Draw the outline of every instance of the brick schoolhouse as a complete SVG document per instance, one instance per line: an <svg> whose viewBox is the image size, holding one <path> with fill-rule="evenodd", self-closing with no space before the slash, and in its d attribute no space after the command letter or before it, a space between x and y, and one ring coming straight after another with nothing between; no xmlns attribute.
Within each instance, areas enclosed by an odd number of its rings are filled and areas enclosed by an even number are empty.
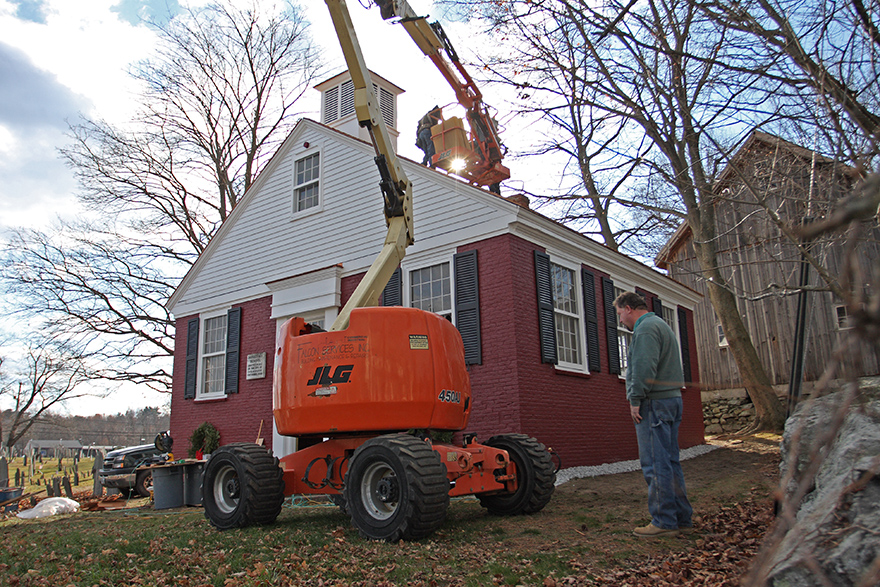
<svg viewBox="0 0 880 587"><path fill-rule="evenodd" d="M694 382L683 390L685 412L679 438L683 449L704 442L693 313L699 295L655 270L614 251L530 209L524 196L505 198L403 158L403 167L414 186L415 241L382 296L382 304L418 307L444 315L462 332L471 382L473 405L468 431L484 441L495 433L526 433L554 449L565 467L637 458L637 443L625 396L625 350L630 334L619 326L612 302L620 291L638 290L679 336L686 380ZM168 303L177 323L170 432L184 448L195 427L209 421L219 430L222 444L255 440L259 434L278 457L295 451L296 439L273 434L272 377L276 334L282 322L296 315L329 327L384 243L385 227L372 146L362 138L354 116L350 79L342 73L316 87L322 94L321 122L304 119L299 122L189 271ZM402 90L374 74L384 118L395 138L396 98Z"/></svg>

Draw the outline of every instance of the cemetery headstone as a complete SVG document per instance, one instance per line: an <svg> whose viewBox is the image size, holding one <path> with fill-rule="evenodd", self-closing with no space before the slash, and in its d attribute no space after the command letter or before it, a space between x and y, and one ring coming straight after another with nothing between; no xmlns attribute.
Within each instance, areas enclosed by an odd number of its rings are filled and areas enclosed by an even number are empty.
<svg viewBox="0 0 880 587"><path fill-rule="evenodd" d="M103 488L100 482L100 479L97 473L103 462L103 451L98 451L95 458L92 470L93 478L93 497L99 497L103 495Z"/></svg>
<svg viewBox="0 0 880 587"><path fill-rule="evenodd" d="M8 464L7 460L5 456L0 457L0 488L5 488L9 486L9 479Z"/></svg>

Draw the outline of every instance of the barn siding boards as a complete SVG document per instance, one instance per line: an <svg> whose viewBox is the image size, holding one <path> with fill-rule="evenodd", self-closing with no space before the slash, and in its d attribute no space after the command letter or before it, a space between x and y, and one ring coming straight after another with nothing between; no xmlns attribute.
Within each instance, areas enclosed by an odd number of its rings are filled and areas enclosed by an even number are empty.
<svg viewBox="0 0 880 587"><path fill-rule="evenodd" d="M717 190L727 190L726 197L717 201L715 208L719 263L730 286L739 296L738 307L760 358L773 384L784 385L789 382L794 338L797 295L762 297L758 295L771 283L794 288L797 284L800 253L795 245L786 241L765 213L752 214L758 207L755 201L734 201L734 196L744 200L749 194L740 178L744 175L767 199L767 205L778 212L783 221L795 224L807 215L807 192L810 180L811 152L757 132L732 159L739 172L723 171ZM694 319L698 345L700 378L706 391L743 386L730 348L718 345L715 316L693 247L692 239L686 232L666 258L669 276L706 296L695 308ZM839 345L841 333L834 320L834 308L839 302L829 293L814 292L809 294L807 355L804 376L807 381L819 379ZM816 174L818 189L812 203L814 216L822 215L845 196L844 181L832 180L832 162L821 158ZM880 257L880 234L875 228L858 247L858 262L868 282L876 283L879 276L871 260ZM868 376L880 374L880 360L877 349L866 346L847 353L848 357L858 357L860 365L849 365L852 376ZM813 252L833 275L843 275L843 246L826 246L819 242ZM812 286L822 282L813 271ZM774 164L786 173L771 173Z"/></svg>

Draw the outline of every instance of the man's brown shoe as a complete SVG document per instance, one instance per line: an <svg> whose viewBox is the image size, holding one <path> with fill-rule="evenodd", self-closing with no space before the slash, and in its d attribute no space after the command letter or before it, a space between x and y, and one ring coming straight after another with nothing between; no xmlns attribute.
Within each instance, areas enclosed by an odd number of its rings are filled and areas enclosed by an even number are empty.
<svg viewBox="0 0 880 587"><path fill-rule="evenodd" d="M647 526L635 528L633 533L637 536L642 537L674 536L679 534L679 529L665 529L657 527L650 522Z"/></svg>

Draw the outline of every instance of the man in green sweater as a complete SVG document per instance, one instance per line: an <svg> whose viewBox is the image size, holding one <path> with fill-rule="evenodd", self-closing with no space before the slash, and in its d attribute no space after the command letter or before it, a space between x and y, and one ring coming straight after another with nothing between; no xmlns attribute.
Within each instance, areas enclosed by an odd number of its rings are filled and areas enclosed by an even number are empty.
<svg viewBox="0 0 880 587"><path fill-rule="evenodd" d="M640 462L648 488L648 505L651 521L647 526L635 528L634 532L637 536L650 537L674 535L692 529L692 508L688 500L679 456L678 433L683 411L681 388L684 384L679 347L674 333L664 320L648 310L644 298L633 292L625 292L614 301L615 309L622 324L634 332L627 352L626 393L637 434Z"/></svg>

